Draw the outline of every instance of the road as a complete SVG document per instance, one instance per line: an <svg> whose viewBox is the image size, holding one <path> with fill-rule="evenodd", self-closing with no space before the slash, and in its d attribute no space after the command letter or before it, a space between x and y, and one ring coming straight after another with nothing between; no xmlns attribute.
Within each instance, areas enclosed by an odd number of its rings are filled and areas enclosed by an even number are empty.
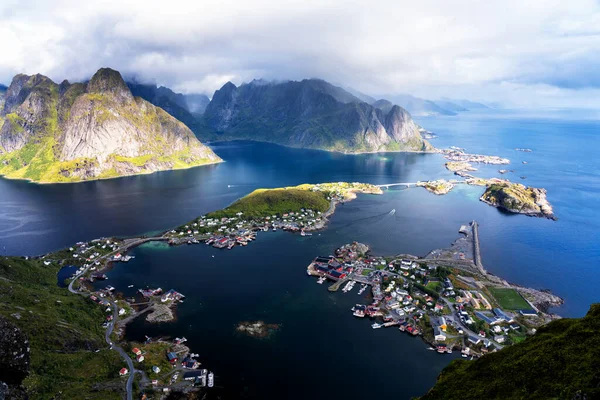
<svg viewBox="0 0 600 400"><path fill-rule="evenodd" d="M453 321L466 333L471 336L480 337L478 332L476 333L468 328L467 326L463 324L458 315L458 312L455 311L454 306L449 300L441 296L440 297L447 305L452 312L452 316L446 316L447 319ZM500 350L505 347L491 339L487 339L493 344Z"/></svg>
<svg viewBox="0 0 600 400"><path fill-rule="evenodd" d="M142 375L142 386L150 382L144 371L136 370L132 360L123 348L113 343L110 337L113 331L119 316L118 313L119 309L117 304L113 300L109 300L113 314L113 318L106 330L105 335L105 340L112 350L117 351L128 365L129 374L126 385L127 400L133 400L133 383L135 375L138 373ZM96 261L105 261L116 253L123 252L131 248L149 241L164 240L166 239L162 237L152 237L154 238L132 239L125 240L125 245L110 253L97 259ZM83 272L75 276L68 286L68 290L72 293L79 295L87 296L89 293L80 292L73 289L73 284L88 271L91 265L86 267Z"/></svg>

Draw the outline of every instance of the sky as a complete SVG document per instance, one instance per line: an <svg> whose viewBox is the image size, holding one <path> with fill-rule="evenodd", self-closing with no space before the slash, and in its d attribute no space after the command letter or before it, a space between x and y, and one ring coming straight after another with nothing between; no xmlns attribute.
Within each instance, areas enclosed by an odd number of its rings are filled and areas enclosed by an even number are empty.
<svg viewBox="0 0 600 400"><path fill-rule="evenodd" d="M144 82L153 82L183 93L212 93L228 81L238 84L257 78L277 80L321 78L344 87L350 87L378 98L405 92L431 100L445 97L497 103L510 107L537 108L551 107L600 108L600 2L589 0L512 1L406 0L357 1L213 0L76 1L2 0L0 4L0 35L2 46L0 58L0 82L8 85L16 73L43 73L58 82L87 80L99 67L111 67Z"/></svg>

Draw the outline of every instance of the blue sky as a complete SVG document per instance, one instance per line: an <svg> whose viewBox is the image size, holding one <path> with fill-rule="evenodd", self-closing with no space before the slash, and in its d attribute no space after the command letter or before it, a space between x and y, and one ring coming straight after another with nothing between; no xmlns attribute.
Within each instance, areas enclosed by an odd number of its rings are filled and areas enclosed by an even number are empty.
<svg viewBox="0 0 600 400"><path fill-rule="evenodd" d="M318 77L343 86L350 86L376 97L387 94L406 93L432 99L446 97L498 102L517 107L600 107L600 3L592 0L560 1L399 1L269 1L265 0L135 1L59 1L3 0L0 5L0 34L3 46L0 62L0 82L8 84L16 73L43 73L56 81L88 79L98 67L109 66L142 80L155 82L185 93L212 93L229 79L237 84L257 78L282 80Z"/></svg>

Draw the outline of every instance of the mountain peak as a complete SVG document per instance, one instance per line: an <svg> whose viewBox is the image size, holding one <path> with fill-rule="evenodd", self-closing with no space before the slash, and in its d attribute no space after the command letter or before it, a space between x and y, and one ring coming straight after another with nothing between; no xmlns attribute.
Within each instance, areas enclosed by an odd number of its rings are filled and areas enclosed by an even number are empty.
<svg viewBox="0 0 600 400"><path fill-rule="evenodd" d="M96 72L88 83L87 88L87 93L112 93L124 100L134 100L130 90L119 72L110 68L101 68Z"/></svg>

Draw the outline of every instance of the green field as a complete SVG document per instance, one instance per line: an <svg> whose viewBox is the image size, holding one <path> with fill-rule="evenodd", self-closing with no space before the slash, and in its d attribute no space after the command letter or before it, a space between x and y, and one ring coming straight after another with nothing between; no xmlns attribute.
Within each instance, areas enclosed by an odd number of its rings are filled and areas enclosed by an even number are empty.
<svg viewBox="0 0 600 400"><path fill-rule="evenodd" d="M501 308L510 310L525 309L529 309L532 307L525 300L516 290L509 288L501 288L489 287L488 289L495 299Z"/></svg>
<svg viewBox="0 0 600 400"><path fill-rule="evenodd" d="M223 210L214 212L207 215L207 217L211 218L234 217L238 212L242 212L245 218L251 217L260 218L273 215L280 215L291 212L298 212L302 209L309 209L324 212L329 208L330 203L327 199L327 194L324 192L293 188L283 188L281 189L258 189L229 206Z"/></svg>

